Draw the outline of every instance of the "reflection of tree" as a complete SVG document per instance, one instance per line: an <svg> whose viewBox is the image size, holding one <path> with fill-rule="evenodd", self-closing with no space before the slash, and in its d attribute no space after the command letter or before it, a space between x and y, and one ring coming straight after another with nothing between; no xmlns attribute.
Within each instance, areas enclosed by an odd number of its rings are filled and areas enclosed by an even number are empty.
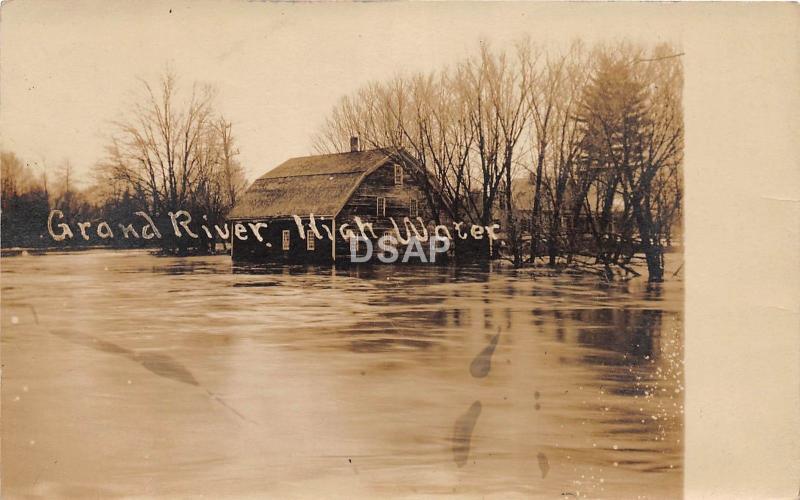
<svg viewBox="0 0 800 500"><path fill-rule="evenodd" d="M580 329L578 336L578 342L583 345L604 350L607 353L586 355L583 359L588 363L607 365L637 365L648 360L658 358L658 340L660 336L663 311L648 309L627 309L604 309L584 311L584 319L588 319L588 324L601 325Z"/></svg>
<svg viewBox="0 0 800 500"><path fill-rule="evenodd" d="M386 312L374 321L361 321L352 326L345 329L338 329L335 333L336 337L343 337L350 339L343 346L353 352L372 352L393 351L399 349L430 350L436 348L443 348L443 341L445 334L445 327L449 325L455 326L455 322L445 309L433 309L435 310L415 311L412 315L405 312ZM415 300L407 297L403 301L403 307L431 304L431 299L426 300L419 298ZM383 295L381 307L398 305ZM377 305L374 300L372 305Z"/></svg>

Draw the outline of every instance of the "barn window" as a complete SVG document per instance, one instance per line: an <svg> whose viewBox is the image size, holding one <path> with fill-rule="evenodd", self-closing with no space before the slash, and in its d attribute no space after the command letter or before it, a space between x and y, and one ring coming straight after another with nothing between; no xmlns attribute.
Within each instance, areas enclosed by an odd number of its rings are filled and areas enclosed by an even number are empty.
<svg viewBox="0 0 800 500"><path fill-rule="evenodd" d="M283 230L282 233L282 249L285 250L289 250L290 246L290 231L288 230Z"/></svg>
<svg viewBox="0 0 800 500"><path fill-rule="evenodd" d="M385 242L387 246L395 246L396 242L397 242L397 238L396 238L393 230L387 230L383 232L383 237L386 238ZM388 238L389 237L390 237L394 238L394 242Z"/></svg>
<svg viewBox="0 0 800 500"><path fill-rule="evenodd" d="M312 230L307 230L306 236L307 250L310 251L314 251L315 249L315 236Z"/></svg>
<svg viewBox="0 0 800 500"><path fill-rule="evenodd" d="M419 215L419 209L418 200L414 199L413 198L410 202L410 216L413 217L418 217Z"/></svg>
<svg viewBox="0 0 800 500"><path fill-rule="evenodd" d="M395 185L403 185L403 170L401 166L399 165L394 165L394 181Z"/></svg>
<svg viewBox="0 0 800 500"><path fill-rule="evenodd" d="M385 216L386 210L386 201L385 197L377 197L376 215L381 216Z"/></svg>

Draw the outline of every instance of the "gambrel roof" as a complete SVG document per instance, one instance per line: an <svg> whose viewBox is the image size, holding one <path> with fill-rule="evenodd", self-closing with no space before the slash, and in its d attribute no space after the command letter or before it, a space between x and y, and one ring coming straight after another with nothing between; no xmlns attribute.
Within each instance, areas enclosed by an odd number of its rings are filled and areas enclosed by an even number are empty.
<svg viewBox="0 0 800 500"><path fill-rule="evenodd" d="M292 158L258 178L247 190L228 216L231 220L300 216L316 215L335 216L345 205L353 192L367 175L392 161L393 156L398 154L398 150L386 149L373 150Z"/></svg>

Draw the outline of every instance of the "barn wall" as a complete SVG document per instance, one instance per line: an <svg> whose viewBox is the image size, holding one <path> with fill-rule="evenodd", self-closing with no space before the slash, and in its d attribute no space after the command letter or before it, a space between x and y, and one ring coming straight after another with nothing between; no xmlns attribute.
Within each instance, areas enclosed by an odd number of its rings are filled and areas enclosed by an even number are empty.
<svg viewBox="0 0 800 500"><path fill-rule="evenodd" d="M418 215L425 221L429 232L433 233L434 223L434 212L427 202L424 191L409 173L405 171L402 185L395 185L394 172L394 165L390 163L378 169L364 179L336 218L337 230L343 224L348 224L348 228L360 235L354 219L357 215L364 223L371 223L375 233L379 239L386 231L394 231L389 217L394 218L405 237L404 217L410 217L419 230L419 222L411 214L411 200L417 200L419 209ZM349 242L343 240L338 233L337 238L337 262L350 260L350 251ZM385 216L377 212L377 197L384 197L386 201ZM373 260L378 261L373 254Z"/></svg>
<svg viewBox="0 0 800 500"><path fill-rule="evenodd" d="M324 227L331 227L331 220L321 221L317 216L316 225L323 237L322 239L315 239L315 250L308 250L306 240L301 238L297 225L293 219L268 219L257 221L237 221L247 228L247 241L238 240L234 235L232 258L236 261L271 262L280 263L332 263L331 247L332 243L328 237ZM260 222L268 224L268 228L261 228L259 231L264 241L259 243L247 222ZM289 250L282 250L282 234L284 230L288 230L290 235ZM309 230L309 217L303 219L304 229Z"/></svg>

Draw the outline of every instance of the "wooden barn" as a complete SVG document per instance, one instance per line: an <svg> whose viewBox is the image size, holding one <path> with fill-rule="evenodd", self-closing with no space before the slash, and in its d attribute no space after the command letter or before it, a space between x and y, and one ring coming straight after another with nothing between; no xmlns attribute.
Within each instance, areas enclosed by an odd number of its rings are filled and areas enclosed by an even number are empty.
<svg viewBox="0 0 800 500"><path fill-rule="evenodd" d="M423 228L417 217L425 221L427 229L432 231L437 212L430 199L430 189L426 192L420 184L427 179L411 158L402 151L386 149L360 151L355 137L351 142L351 152L292 158L258 178L248 189L228 216L233 227L232 257L236 261L303 263L350 263L350 242L343 238L350 230L361 235L355 219L372 226L366 232L372 241L386 234L396 234L391 219L395 221L402 232L404 217L417 222L416 228ZM365 251L361 244L358 251Z"/></svg>

